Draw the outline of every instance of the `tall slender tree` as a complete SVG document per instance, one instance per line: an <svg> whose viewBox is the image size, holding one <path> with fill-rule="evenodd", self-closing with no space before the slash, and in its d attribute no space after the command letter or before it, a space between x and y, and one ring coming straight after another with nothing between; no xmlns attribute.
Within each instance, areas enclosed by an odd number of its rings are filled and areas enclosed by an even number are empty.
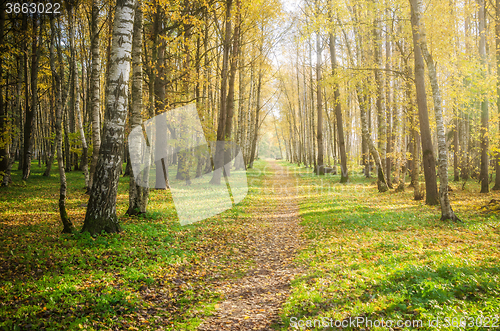
<svg viewBox="0 0 500 331"><path fill-rule="evenodd" d="M143 80L142 57L142 41L143 19L142 2L138 0L136 6L133 31L132 48L132 84L131 95L130 124L131 130L142 125L142 112L143 104L142 100L143 96L142 86ZM127 211L127 215L135 215L145 213L147 205L149 193L149 188L142 185L137 185L136 180L137 174L133 173L130 177L129 182L129 207ZM145 163L143 174L145 177L143 182L147 184L149 172L149 158ZM129 145L129 148L140 148L140 146L134 145Z"/></svg>
<svg viewBox="0 0 500 331"><path fill-rule="evenodd" d="M340 95L340 84L336 82L334 90L334 103L336 119L336 125L337 129L338 141L340 151L341 167L341 177L340 182L345 184L348 180L347 157L344 137L342 113ZM336 72L337 68L337 64L335 42L335 37L330 31L329 36L329 41L330 53L332 69L332 76L335 77Z"/></svg>
<svg viewBox="0 0 500 331"><path fill-rule="evenodd" d="M439 196L441 208L441 220L446 220L459 221L452 209L449 198L448 185L448 160L445 129L442 111L442 99L437 77L436 67L432 56L427 47L425 28L421 20L422 6L422 0L412 0L412 7L414 18L412 17L413 28L419 30L419 37L418 42L421 50L426 61L433 95L436 123L438 142L438 151L439 155L438 162L439 175L440 181ZM419 97L426 98L425 90L421 91L417 91L424 94Z"/></svg>
<svg viewBox="0 0 500 331"><path fill-rule="evenodd" d="M483 94L481 104L481 119L480 138L481 154L480 171L481 193L489 193L489 180L488 176L489 158L488 154L489 140L488 136L489 126L489 120L488 99L485 92ZM479 17L479 32L480 36L479 43L479 52L482 65L483 77L485 78L487 74L486 36L486 25L485 0L478 0L479 8L478 19Z"/></svg>
<svg viewBox="0 0 500 331"><path fill-rule="evenodd" d="M231 53L231 62L229 71L228 86L228 94L226 100L227 115L225 131L225 141L231 141L235 103L235 89L236 73L238 65L239 53L240 36L241 14L241 0L236 0L235 13L236 18L234 32L232 39L233 39L233 43ZM231 148L225 148L224 164L230 163L231 157ZM230 176L230 167L227 167L223 169L226 171L226 176Z"/></svg>
<svg viewBox="0 0 500 331"><path fill-rule="evenodd" d="M224 164L225 134L227 117L227 87L229 64L229 54L231 46L231 38L232 30L231 13L233 1L231 0L226 0L225 28L223 50L220 95L220 105L218 117L217 132L217 140L214 163L215 167L215 171L213 172L213 176L210 183L216 185L220 185L223 172L222 168Z"/></svg>
<svg viewBox="0 0 500 331"><path fill-rule="evenodd" d="M495 5L495 49L496 71L497 79L496 83L497 97L497 112L500 116L500 0L496 0ZM495 167L495 171L496 175L495 180L495 184L492 190L500 190L500 149L496 154ZM500 131L500 120L499 122L499 133ZM496 147L499 148L499 146Z"/></svg>
<svg viewBox="0 0 500 331"><path fill-rule="evenodd" d="M323 130L323 114L322 91L321 85L322 83L322 75L321 71L322 59L321 52L322 54L321 35L319 29L316 33L316 76L317 82L316 87L317 103L316 101L317 111L317 144L318 148L317 159L317 175L325 175L324 162ZM318 7L318 0L317 2L316 2ZM319 13L319 7L318 10Z"/></svg>
<svg viewBox="0 0 500 331"><path fill-rule="evenodd" d="M100 38L99 23L99 11L98 0L93 0L92 5L91 38L91 74L89 87L90 103L90 111L92 120L91 124L92 128L92 148L93 148L91 165L89 175L89 184L88 193L92 187L95 170L97 163L101 141L100 132L100 76L101 67L99 42Z"/></svg>
<svg viewBox="0 0 500 331"><path fill-rule="evenodd" d="M384 168L384 172L386 171L387 151L387 116L384 92L384 76L382 72L383 63L382 58L382 40L380 30L379 15L378 10L375 10L375 15L373 26L373 36L374 52L373 50L375 65L376 67L374 73L374 80L376 88L376 104L377 114L378 136L378 149L380 152L381 164ZM391 188L391 184L387 179L390 175L390 173L386 173L386 181L388 187Z"/></svg>
<svg viewBox="0 0 500 331"><path fill-rule="evenodd" d="M59 199L59 211L63 228L63 233L72 233L75 229L75 228L67 213L66 208L67 184L64 165L64 161L62 145L62 118L63 110L62 87L62 81L61 76L62 68L57 69L63 65L60 61L57 67L55 54L56 42L55 19L53 15L50 18L51 37L50 44L50 65L53 81L53 87L55 98L55 130L56 134L55 141L60 182Z"/></svg>
<svg viewBox="0 0 500 331"><path fill-rule="evenodd" d="M29 178L31 170L31 164L34 142L34 135L38 105L38 83L39 61L41 50L41 45L42 31L39 20L40 19L39 15L35 12L32 18L32 24L33 34L31 50L32 57L31 60L31 71L29 85L27 81L28 74L27 59L25 54L25 80L26 118L24 128L23 174L22 176L23 180L27 180Z"/></svg>
<svg viewBox="0 0 500 331"><path fill-rule="evenodd" d="M3 99L4 91L3 86L0 86L0 176L3 182L3 176L5 176L9 163L9 131L8 124L7 107L4 106L4 97ZM5 12L5 2L1 1L0 6L0 45L3 45L4 41ZM3 58L0 57L0 79L3 79Z"/></svg>
<svg viewBox="0 0 500 331"><path fill-rule="evenodd" d="M75 13L77 9L76 3L67 2L67 8L69 24L69 37L71 57L71 68L73 80L72 101L72 112L76 117L78 130L82 146L82 152L81 167L84 173L85 183L85 187L88 191L89 187L88 155L88 148L85 135L80 107L80 86L79 73L75 35Z"/></svg>
<svg viewBox="0 0 500 331"><path fill-rule="evenodd" d="M116 213L116 203L118 183L121 168L124 145L125 123L127 115L128 97L128 84L130 73L130 65L135 8L135 0L118 0L115 11L115 17L113 25L112 43L110 61L108 82L106 89L105 114L101 148L94 178L94 183L90 192L90 196L82 232L88 232L93 235L99 234L103 231L110 233L119 232L121 228Z"/></svg>
<svg viewBox="0 0 500 331"><path fill-rule="evenodd" d="M428 114L427 103L425 88L425 67L420 44L421 37L420 32L421 31L419 14L418 10L419 6L418 0L410 0L411 8L411 19L413 36L415 69L415 82L417 97L417 102L420 126L420 130L423 158L423 163L426 191L426 204L431 205L439 205L439 201L437 188L436 167L434 153L432 144Z"/></svg>

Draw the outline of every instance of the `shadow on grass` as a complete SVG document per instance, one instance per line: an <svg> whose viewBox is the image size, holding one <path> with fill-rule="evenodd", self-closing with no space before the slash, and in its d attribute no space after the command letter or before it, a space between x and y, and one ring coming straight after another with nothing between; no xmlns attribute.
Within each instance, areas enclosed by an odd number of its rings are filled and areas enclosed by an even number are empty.
<svg viewBox="0 0 500 331"><path fill-rule="evenodd" d="M321 291L315 290L313 285L307 300L297 300L284 319L288 326L292 316L298 319L313 320L325 317L335 320L346 320L362 317L366 320L409 320L414 321L423 320L422 329L432 329L428 324L439 318L441 325L445 325L445 319L462 318L493 318L500 313L500 284L499 279L500 267L492 267L487 265L475 266L459 266L443 264L435 267L427 266L412 266L408 264L403 269L395 270L376 280L368 281L362 276L353 281L351 288L339 288L338 283L332 283ZM306 276L295 281L295 287L300 288L305 284L312 283L317 286L321 277L329 279L329 274ZM347 327L346 330L359 330L361 327ZM362 269L370 266L361 266Z"/></svg>

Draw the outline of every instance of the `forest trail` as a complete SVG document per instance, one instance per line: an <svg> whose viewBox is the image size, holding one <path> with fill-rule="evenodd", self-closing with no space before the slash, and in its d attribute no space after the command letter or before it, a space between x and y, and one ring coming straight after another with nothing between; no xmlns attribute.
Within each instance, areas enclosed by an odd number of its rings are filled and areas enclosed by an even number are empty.
<svg viewBox="0 0 500 331"><path fill-rule="evenodd" d="M253 256L256 265L241 278L235 279L226 279L219 284L219 290L223 295L223 301L217 305L214 315L204 321L198 330L273 330L270 326L279 322L279 312L283 303L289 295L290 282L300 271L293 263L296 252L302 243L299 213L295 183L293 176L287 173L287 169L278 165L276 161L272 160L268 163L272 173L265 176L263 194L270 198L263 199L258 208L259 212L252 216L248 223L250 245L255 248Z"/></svg>

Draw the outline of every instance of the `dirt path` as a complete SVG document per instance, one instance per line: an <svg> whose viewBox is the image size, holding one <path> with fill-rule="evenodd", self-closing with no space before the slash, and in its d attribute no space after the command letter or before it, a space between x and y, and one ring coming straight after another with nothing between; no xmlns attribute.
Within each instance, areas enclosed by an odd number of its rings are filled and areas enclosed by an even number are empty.
<svg viewBox="0 0 500 331"><path fill-rule="evenodd" d="M294 177L286 173L286 169L280 166L274 161L270 161L268 167L273 172L264 181L264 193L269 198L263 199L258 213L248 222L251 246L255 247L254 255L255 267L248 272L242 278L226 280L219 287L224 296L224 300L218 306L214 315L204 321L198 330L274 330L270 326L279 322L278 314L283 303L289 294L290 280L300 271L292 264L295 253L302 244Z"/></svg>

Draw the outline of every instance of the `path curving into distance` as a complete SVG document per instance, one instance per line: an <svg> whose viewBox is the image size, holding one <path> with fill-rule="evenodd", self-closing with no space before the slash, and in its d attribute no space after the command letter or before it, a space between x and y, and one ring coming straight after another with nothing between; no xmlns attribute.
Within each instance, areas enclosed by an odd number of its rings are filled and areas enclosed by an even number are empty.
<svg viewBox="0 0 500 331"><path fill-rule="evenodd" d="M296 183L294 176L288 173L286 168L279 165L274 160L270 160L266 169L263 192L267 199L260 199L260 205L256 208L259 212L254 214L248 222L251 245L255 248L253 256L256 265L241 278L223 280L219 287L224 299L219 304L213 316L209 317L200 325L199 330L207 331L218 330L274 330L271 325L279 323L279 312L290 291L290 282L300 271L293 263L296 252L302 245L299 209L297 204Z"/></svg>

